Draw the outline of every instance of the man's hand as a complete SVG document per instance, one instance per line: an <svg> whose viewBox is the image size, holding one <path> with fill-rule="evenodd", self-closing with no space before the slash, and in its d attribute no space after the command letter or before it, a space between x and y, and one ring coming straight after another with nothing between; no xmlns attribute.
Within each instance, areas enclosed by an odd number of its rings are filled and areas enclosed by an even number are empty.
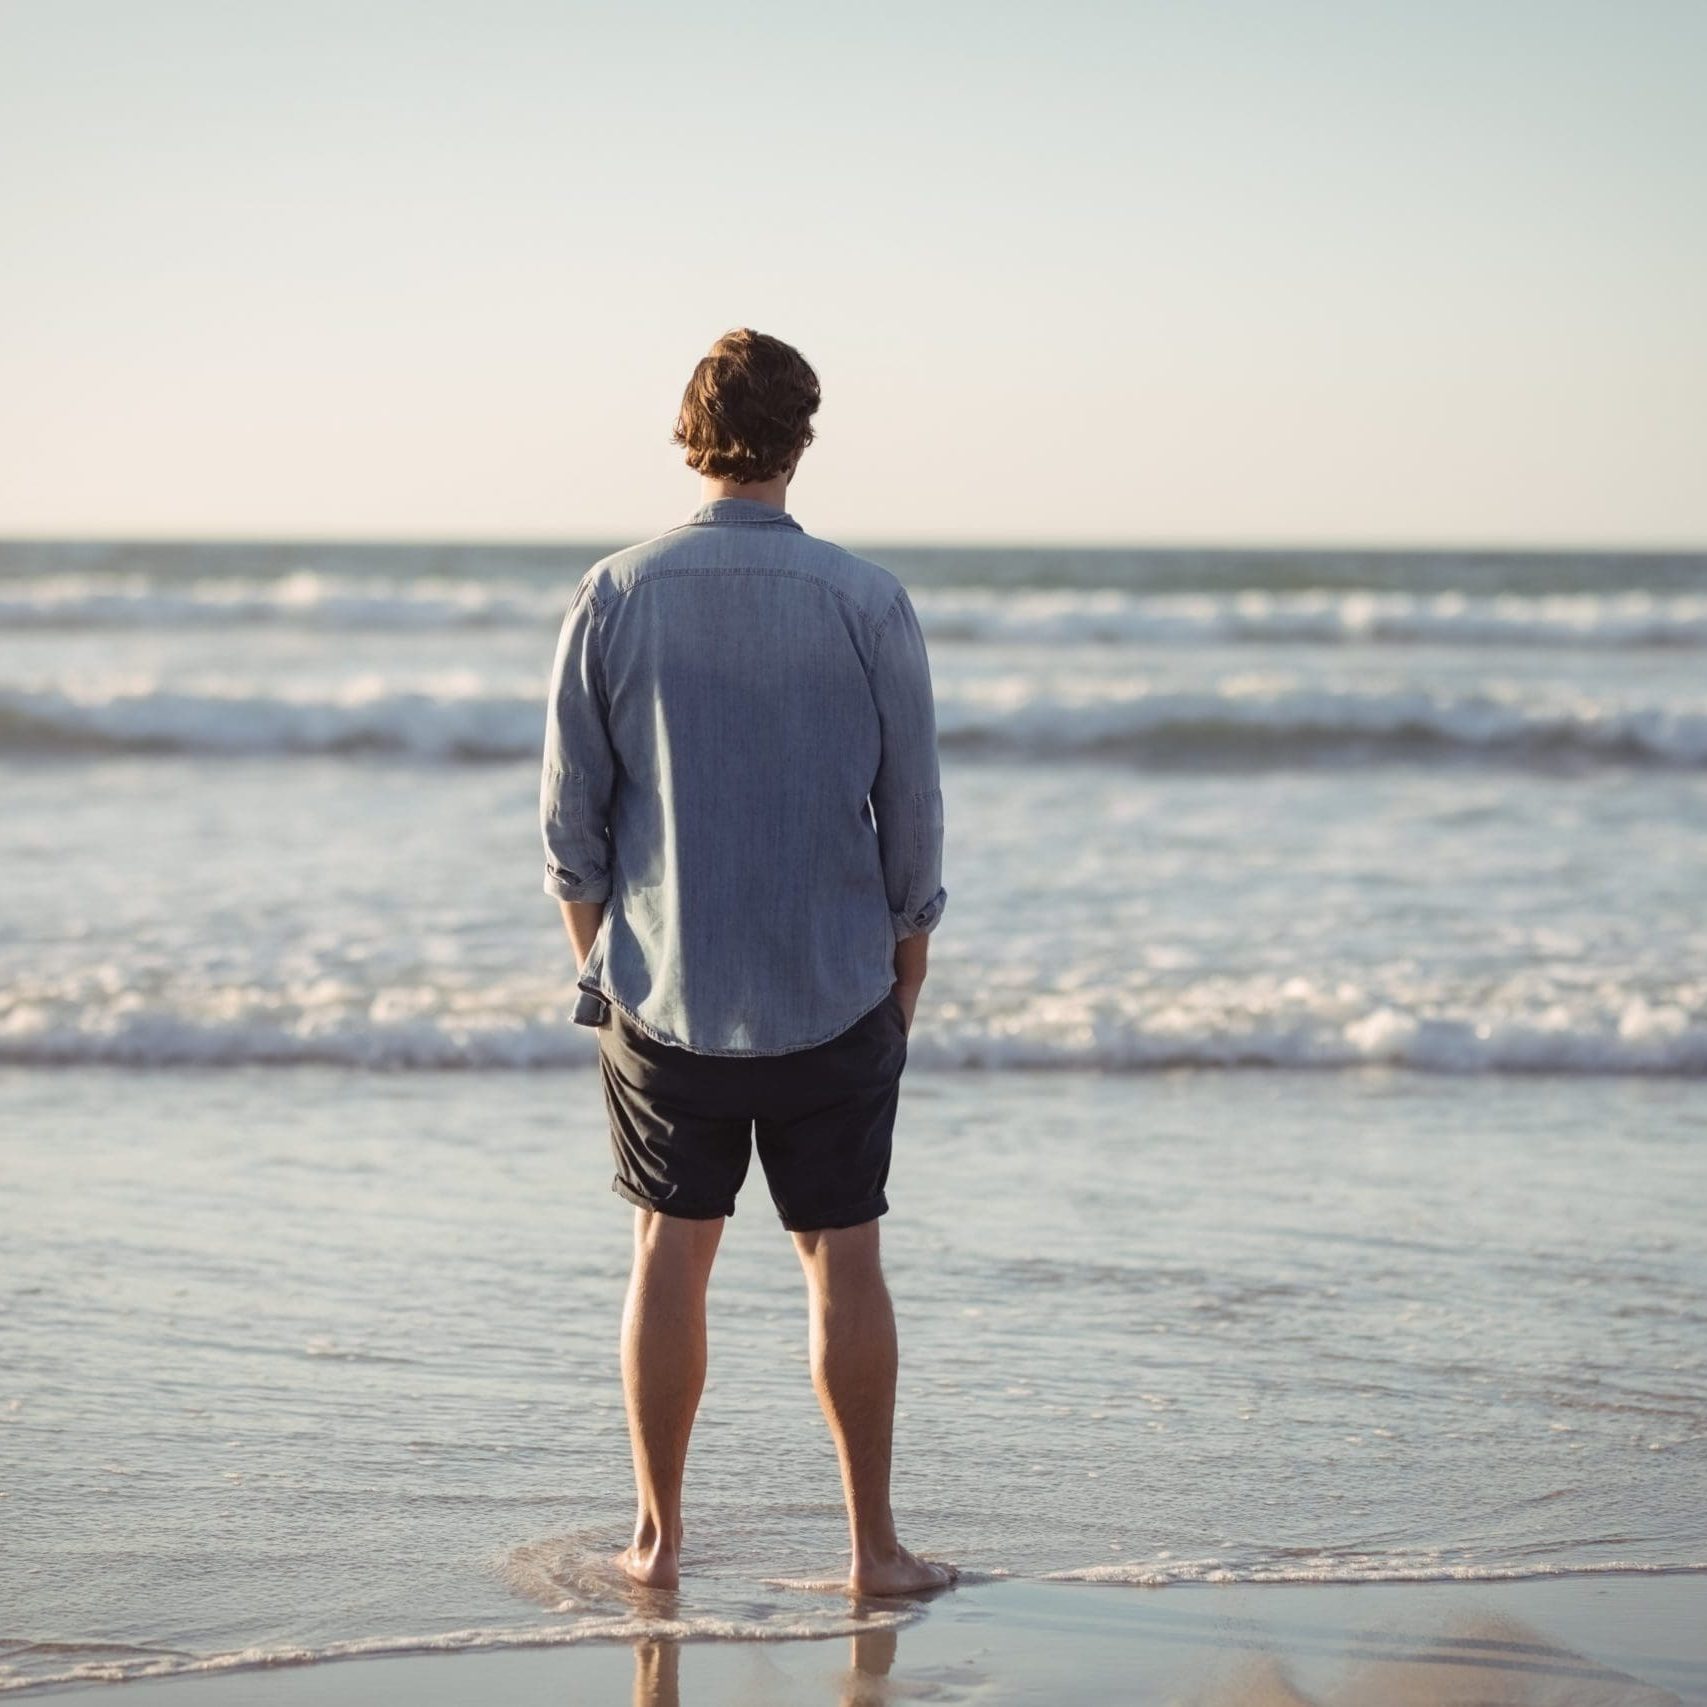
<svg viewBox="0 0 1707 1707"><path fill-rule="evenodd" d="M926 975L930 934L921 932L903 939L896 945L893 968L895 975L893 988L901 1003L909 1036L920 991Z"/></svg>

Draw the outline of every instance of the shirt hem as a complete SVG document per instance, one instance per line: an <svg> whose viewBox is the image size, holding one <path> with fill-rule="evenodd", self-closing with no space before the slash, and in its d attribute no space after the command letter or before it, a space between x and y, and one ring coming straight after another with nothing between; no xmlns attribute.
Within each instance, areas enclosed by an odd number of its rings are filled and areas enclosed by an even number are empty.
<svg viewBox="0 0 1707 1707"><path fill-rule="evenodd" d="M589 990L618 1007L636 1028L655 1041L696 1054L732 1058L762 1058L794 1053L815 1047L836 1037L869 1015L890 995L893 985L892 979L879 995L851 1017L838 1023L828 1031L807 1041L766 1049L711 1049L695 1046L665 1032L639 1017L632 1007L602 985L580 984L579 989Z"/></svg>

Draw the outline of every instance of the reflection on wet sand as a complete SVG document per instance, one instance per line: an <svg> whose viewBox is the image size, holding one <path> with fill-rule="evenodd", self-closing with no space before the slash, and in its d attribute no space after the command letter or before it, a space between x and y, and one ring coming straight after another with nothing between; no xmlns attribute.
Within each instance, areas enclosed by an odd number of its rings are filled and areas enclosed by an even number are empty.
<svg viewBox="0 0 1707 1707"><path fill-rule="evenodd" d="M1469 1707L1676 1707L1679 1696L1547 1639L1544 1634L1510 1618L1483 1614L1431 1635L1400 1631L1298 1631L1299 1658L1322 1654L1330 1641L1338 1647L1341 1673L1325 1686L1304 1687L1297 1657L1259 1650L1236 1662L1225 1655L1216 1666L1219 1674L1185 1699L1194 1707ZM1233 1635L1227 1645L1244 1645Z"/></svg>
<svg viewBox="0 0 1707 1707"><path fill-rule="evenodd" d="M633 1696L634 1707L679 1707L679 1668L681 1644L676 1642L643 1641L636 1644L634 1651L635 1669Z"/></svg>
<svg viewBox="0 0 1707 1707"><path fill-rule="evenodd" d="M834 1707L882 1707L892 1699L886 1683L896 1659L898 1644L897 1630L887 1627L859 1633L851 1638L850 1668L841 1680ZM635 1646L634 1707L681 1707L679 1673L681 1642L643 1641Z"/></svg>
<svg viewBox="0 0 1707 1707"><path fill-rule="evenodd" d="M1485 1611L1426 1632L1388 1624L1365 1627L1300 1622L1282 1632L1257 1622L1157 1607L1115 1641L1078 1642L1068 1632L1028 1632L1037 1645L1013 1668L1023 1699L1033 1700L1040 1672L1048 1672L1051 1698L1060 1703L1166 1703L1168 1707L1683 1707L1681 1696L1559 1643L1516 1619ZM776 1699L812 1707L882 1707L923 1694L945 1703L1005 1699L1000 1663L976 1676L935 1665L916 1677L896 1672L901 1632L882 1626L852 1636L848 1669L834 1682L810 1683L798 1674ZM635 1645L634 1707L681 1707L681 1642L648 1639ZM1049 1664L1050 1650L1058 1651L1058 1670Z"/></svg>

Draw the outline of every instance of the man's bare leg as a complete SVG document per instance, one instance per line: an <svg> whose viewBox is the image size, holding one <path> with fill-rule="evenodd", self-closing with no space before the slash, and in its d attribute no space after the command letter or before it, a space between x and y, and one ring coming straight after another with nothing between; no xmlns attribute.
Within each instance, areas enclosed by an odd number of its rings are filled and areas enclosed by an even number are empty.
<svg viewBox="0 0 1707 1707"><path fill-rule="evenodd" d="M873 1220L856 1227L794 1234L810 1295L810 1349L814 1383L840 1458L853 1547L849 1588L858 1594L893 1595L940 1587L955 1579L954 1567L919 1559L898 1542L890 1504L891 1452L898 1355L894 1315L879 1256L879 1222Z"/></svg>
<svg viewBox="0 0 1707 1707"><path fill-rule="evenodd" d="M633 1544L616 1557L625 1574L643 1586L672 1589L678 1585L681 1538L681 1494L686 1454L706 1372L705 1293L724 1220L691 1220L637 1208L634 1238L634 1264L623 1317L621 1360L639 1507Z"/></svg>

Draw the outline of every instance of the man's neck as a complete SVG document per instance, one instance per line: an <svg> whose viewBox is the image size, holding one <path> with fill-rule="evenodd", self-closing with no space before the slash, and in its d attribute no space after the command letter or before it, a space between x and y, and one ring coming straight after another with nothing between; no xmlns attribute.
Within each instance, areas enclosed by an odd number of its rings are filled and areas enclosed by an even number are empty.
<svg viewBox="0 0 1707 1707"><path fill-rule="evenodd" d="M767 504L778 509L786 509L786 493L790 478L785 475L764 482L744 484L709 476L701 476L701 503L707 503L720 498L744 498Z"/></svg>

